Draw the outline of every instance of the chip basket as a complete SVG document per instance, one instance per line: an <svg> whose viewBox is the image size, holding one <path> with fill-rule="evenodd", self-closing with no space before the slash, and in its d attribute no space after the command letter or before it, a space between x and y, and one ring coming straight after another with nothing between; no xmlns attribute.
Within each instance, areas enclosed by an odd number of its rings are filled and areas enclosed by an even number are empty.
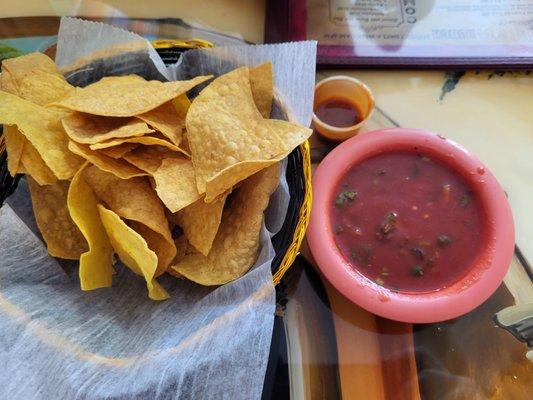
<svg viewBox="0 0 533 400"><path fill-rule="evenodd" d="M287 213L281 229L271 240L276 254L272 262L272 269L273 281L275 285L279 284L283 276L290 267L298 254L309 220L312 200L311 181L311 167L309 143L307 141L288 154L287 161L286 177L290 195L290 199ZM7 166L7 158L4 134L0 134L0 208L4 202L16 189L21 176L10 177ZM164 46L159 42L153 42L154 46L159 54L163 57L165 64L176 63L182 52L196 46L183 46L179 43L173 43L170 47L168 42L164 42ZM273 102L286 118L290 120L290 116L279 97L275 94ZM92 75L91 79L96 80L101 77ZM152 75L149 71L148 75Z"/></svg>

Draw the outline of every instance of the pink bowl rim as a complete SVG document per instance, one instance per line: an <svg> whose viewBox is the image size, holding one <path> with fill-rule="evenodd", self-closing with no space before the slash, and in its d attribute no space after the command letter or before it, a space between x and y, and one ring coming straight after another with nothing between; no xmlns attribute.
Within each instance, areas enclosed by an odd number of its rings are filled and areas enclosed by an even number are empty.
<svg viewBox="0 0 533 400"><path fill-rule="evenodd" d="M340 144L318 166L313 177L313 204L307 238L311 252L320 270L329 282L348 299L372 313L394 320L416 323L427 323L448 320L467 313L478 306L491 296L501 283L508 269L513 256L515 239L512 213L504 191L494 176L481 161L456 143L439 135L421 130L401 128L392 128L362 133ZM488 219L486 239L480 256L465 277L449 287L437 291L425 293L411 293L395 292L374 283L351 266L337 250L329 214L334 191L339 180L350 167L365 159L378 154L396 151L419 151L439 159L462 175L478 194Z"/></svg>

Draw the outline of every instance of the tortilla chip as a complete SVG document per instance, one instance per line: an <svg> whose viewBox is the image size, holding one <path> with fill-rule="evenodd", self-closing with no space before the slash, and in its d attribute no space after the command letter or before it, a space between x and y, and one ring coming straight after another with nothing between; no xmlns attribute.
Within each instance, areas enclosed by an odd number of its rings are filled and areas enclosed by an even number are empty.
<svg viewBox="0 0 533 400"><path fill-rule="evenodd" d="M23 98L43 106L66 97L74 90L74 87L67 82L65 78L61 75L35 70L21 80L18 86L19 91L18 95Z"/></svg>
<svg viewBox="0 0 533 400"><path fill-rule="evenodd" d="M24 150L21 159L21 164L26 174L30 175L39 185L50 185L54 184L58 181L52 170L47 166L40 155L32 144L26 140L24 146Z"/></svg>
<svg viewBox="0 0 533 400"><path fill-rule="evenodd" d="M37 70L57 75L62 76L53 60L49 57L42 53L36 52L13 58L2 60L2 71L7 70L11 73L12 78L16 81L20 81L24 77L29 75Z"/></svg>
<svg viewBox="0 0 533 400"><path fill-rule="evenodd" d="M154 132L147 124L135 118L122 118L97 116L76 112L71 114L62 120L63 127L70 138L78 143L91 144L102 142L115 138L125 138L137 136L141 136L148 133Z"/></svg>
<svg viewBox="0 0 533 400"><path fill-rule="evenodd" d="M51 59L40 53L33 53L28 55L6 60L2 64L2 73L0 77L0 81L3 90L42 106L66 96L73 88L65 79ZM36 150L18 130L16 135L6 133L6 143L8 147L8 165L11 173L15 171L12 167L21 161L24 153L25 165L25 170L35 178L40 185L53 183L57 180Z"/></svg>
<svg viewBox="0 0 533 400"><path fill-rule="evenodd" d="M102 223L105 228L113 248L118 255L122 262L137 274L143 276L146 281L149 297L153 300L164 300L170 298L165 289L155 280L155 274L157 267L157 257L155 253L149 249L145 240L136 232L132 229L116 214L112 211L99 204L98 209Z"/></svg>
<svg viewBox="0 0 533 400"><path fill-rule="evenodd" d="M268 205L270 195L277 187L279 180L279 163L261 171L242 182L241 186L235 193L228 208L223 213L221 224L208 256L204 255L197 251L193 251L182 260L169 268L195 282L206 286L223 284L236 279L243 275L249 270L256 260L259 247L259 238L263 217L263 213Z"/></svg>
<svg viewBox="0 0 533 400"><path fill-rule="evenodd" d="M67 203L70 215L85 238L88 244L89 250L81 255L80 259L79 272L80 285L82 290L91 290L99 288L108 287L112 286L113 264L113 250L105 229L101 221L97 206L97 200L94 193L83 177L83 173L84 167L82 167L73 178L68 191Z"/></svg>
<svg viewBox="0 0 533 400"><path fill-rule="evenodd" d="M146 148L139 148L125 155L124 158L131 163L141 169L150 173L155 181L155 189L159 197L170 211L174 213L188 206L196 201L201 197L196 188L194 169L193 165L191 161L178 156L174 153L167 151L161 151L160 148L152 151Z"/></svg>
<svg viewBox="0 0 533 400"><path fill-rule="evenodd" d="M8 171L13 178L18 173L23 173L24 168L21 163L21 158L26 140L23 134L19 132L16 126L5 125L3 129L6 149L7 153L7 159ZM0 89L3 91L14 94L18 94L18 88L14 79L9 71L5 67L5 59L2 63L2 72L0 75Z"/></svg>
<svg viewBox="0 0 533 400"><path fill-rule="evenodd" d="M168 138L174 145L179 146L182 139L182 131L184 127L185 119L179 117L172 103L173 102L168 102L146 113L140 114L136 116L145 122Z"/></svg>
<svg viewBox="0 0 533 400"><path fill-rule="evenodd" d="M148 179L144 177L131 178L126 180L118 178L112 174L102 171L94 166L86 168L84 177L97 196L112 210L123 218L143 224L156 233L162 238L158 242L164 242L156 247L166 249L157 253L158 261L157 276L165 271L176 254L175 247L165 214L164 208L151 186Z"/></svg>
<svg viewBox="0 0 533 400"><path fill-rule="evenodd" d="M284 156L265 161L243 161L228 167L217 174L206 182L208 189L204 198L205 202L209 203L220 196L220 193L224 193L228 187L232 187L248 177L269 166L275 164L285 157Z"/></svg>
<svg viewBox="0 0 533 400"><path fill-rule="evenodd" d="M68 149L74 153L84 158L88 161L95 165L100 169L111 173L122 179L127 179L146 175L146 173L122 159L115 159L107 156L99 152L91 150L88 145L81 144L71 141L68 143Z"/></svg>
<svg viewBox="0 0 533 400"><path fill-rule="evenodd" d="M274 162L286 156L294 147L294 139L285 144L287 137L286 131L290 131L298 139L310 137L312 130L284 121L278 121L274 124L263 118L255 106L250 86L248 68L239 68L216 79L201 92L193 101L186 117L187 136L195 169L197 185L199 193L206 192L206 201L215 198L243 179L255 172L253 168L238 171L239 167L235 166L235 173L223 174L224 181L217 181L216 176L227 168L244 161L269 161ZM213 152L213 148L221 150Z"/></svg>
<svg viewBox="0 0 533 400"><path fill-rule="evenodd" d="M170 241L157 232L156 232L149 228L145 224L135 221L131 221L129 225L139 234L141 235L146 242L149 248L157 255L158 261L158 266L155 274L156 278L164 273L175 258L177 251L175 244L170 245Z"/></svg>
<svg viewBox="0 0 533 400"><path fill-rule="evenodd" d="M284 158L297 147L308 139L312 133L312 130L297 124L281 120L270 119L268 120L264 120L264 124L273 132L278 136L285 145L284 151L276 157L281 159Z"/></svg>
<svg viewBox="0 0 533 400"><path fill-rule="evenodd" d="M183 94L173 99L172 102L173 105L178 117L180 120L185 121L186 115L191 104L191 103L186 93Z"/></svg>
<svg viewBox="0 0 533 400"><path fill-rule="evenodd" d="M18 86L14 78L11 74L9 70L5 69L5 59L2 63L2 65L0 77L0 89L9 93L14 94L18 94L19 93Z"/></svg>
<svg viewBox="0 0 533 400"><path fill-rule="evenodd" d="M138 144L132 143L126 143L119 145L108 148L102 149L99 150L99 152L109 157L117 159L118 158L123 158L124 155L138 147Z"/></svg>
<svg viewBox="0 0 533 400"><path fill-rule="evenodd" d="M156 185L156 192L168 209L172 212L176 212L184 208L193 203L201 197L196 188L195 183L194 167L190 160L175 158L167 158L162 161L161 165L153 175Z"/></svg>
<svg viewBox="0 0 533 400"><path fill-rule="evenodd" d="M288 151L270 160L253 161L243 161L232 165L219 172L211 178L207 180L206 185L207 189L204 201L211 202L230 187L235 185L242 180L263 169L280 161L287 156L289 152L302 143L308 138L309 130L294 124L278 120L265 120L266 124L271 127L288 147Z"/></svg>
<svg viewBox="0 0 533 400"><path fill-rule="evenodd" d="M7 154L7 158L8 170L10 175L14 177L18 173L20 173L21 159L25 142L25 136L19 132L16 126L8 125L4 125L4 133L5 143Z"/></svg>
<svg viewBox="0 0 533 400"><path fill-rule="evenodd" d="M51 109L40 106L11 94L4 92L0 92L0 103L3 105L0 108L0 123L7 125L16 125L19 130L34 146L46 164L53 172L58 179L70 179L83 164L83 159L72 153L68 148L68 138L60 124L60 119L64 116L64 112Z"/></svg>
<svg viewBox="0 0 533 400"><path fill-rule="evenodd" d="M165 147L154 145L156 146L142 146L124 155L124 159L147 173L152 174L158 169L161 164L163 159L175 157L176 158L183 158L181 155Z"/></svg>
<svg viewBox="0 0 533 400"><path fill-rule="evenodd" d="M2 77L1 81L3 90L16 95L24 99L42 106L61 99L68 95L75 88L68 83L55 64L53 60L41 53L32 53L22 56L2 61Z"/></svg>
<svg viewBox="0 0 533 400"><path fill-rule="evenodd" d="M155 145L165 147L175 152L181 153L187 156L190 156L185 151L168 141L159 137L151 136L142 136L140 137L124 138L116 139L112 139L108 141L100 143L96 143L88 146L93 150L108 148L126 143L132 143L141 144L147 146L153 146Z"/></svg>
<svg viewBox="0 0 533 400"><path fill-rule="evenodd" d="M182 228L187 239L190 244L203 255L207 256L212 246L212 244L218 231L226 198L226 195L214 202L207 204L201 199L183 209L177 213L177 218L178 225Z"/></svg>
<svg viewBox="0 0 533 400"><path fill-rule="evenodd" d="M250 84L254 102L261 114L265 118L270 118L274 88L273 83L273 71L271 62L267 62L254 68L250 68L249 73Z"/></svg>
<svg viewBox="0 0 533 400"><path fill-rule="evenodd" d="M287 147L287 150L281 154L269 160L252 160L242 161L227 167L206 181L206 190L205 201L210 202L212 201L247 177L263 169L280 161L287 156L295 148L306 140L312 131L306 128L285 121L277 120L265 120L266 125L271 127L274 132L280 137Z"/></svg>
<svg viewBox="0 0 533 400"><path fill-rule="evenodd" d="M69 97L54 103L54 105L81 112L97 115L115 117L127 117L142 114L154 109L191 89L197 85L211 78L211 76L200 76L187 81L174 81L170 82L148 81L120 76L104 78L83 88L77 88Z"/></svg>
<svg viewBox="0 0 533 400"><path fill-rule="evenodd" d="M242 180L251 175L283 159L296 147L307 140L310 134L310 130L299 125L284 121L273 119L269 119L264 122L272 128L287 146L287 150L279 156L267 161L242 161L232 165L224 169L211 178L207 180L206 185L207 188L204 200L209 203L210 202L230 187L235 185Z"/></svg>
<svg viewBox="0 0 533 400"><path fill-rule="evenodd" d="M8 171L13 178L18 173L20 173L23 168L21 164L21 159L25 142L26 140L23 134L19 132L16 126L5 125L4 130L5 146L6 144ZM18 88L14 78L9 71L5 67L7 60L2 61L2 72L0 75L0 89L6 92L14 94L18 94Z"/></svg>
<svg viewBox="0 0 533 400"><path fill-rule="evenodd" d="M260 132L255 128L261 126L263 119L255 106L252 96L247 68L239 68L216 79L201 92L193 101L186 118L187 136L191 149L193 162L195 167L198 190L202 194L206 189L206 181L225 168L238 162L253 159L269 159L280 153L284 146L277 136L265 137L268 131ZM216 154L212 151L213 147L221 150Z"/></svg>
<svg viewBox="0 0 533 400"><path fill-rule="evenodd" d="M35 218L40 231L46 244L49 254L55 257L67 259L79 259L81 254L87 251L87 243L71 217L67 205L67 196L69 185L69 181L60 181L53 185L40 186L32 178L28 176L28 181Z"/></svg>

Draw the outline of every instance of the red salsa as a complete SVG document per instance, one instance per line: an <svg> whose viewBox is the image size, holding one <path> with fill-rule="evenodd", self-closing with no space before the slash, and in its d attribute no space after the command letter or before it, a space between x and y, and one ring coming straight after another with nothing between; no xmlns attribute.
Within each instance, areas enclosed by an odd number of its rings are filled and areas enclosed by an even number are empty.
<svg viewBox="0 0 533 400"><path fill-rule="evenodd" d="M462 177L440 161L425 155L413 153L385 153L365 160L351 168L338 184L333 201L331 219L337 245L342 254L356 269L379 285L399 291L422 292L437 290L449 286L465 276L469 268L480 254L484 232L484 216L475 194Z"/></svg>
<svg viewBox="0 0 533 400"><path fill-rule="evenodd" d="M329 125L337 127L348 127L356 125L362 120L362 115L357 106L351 101L341 98L331 98L318 104L314 111L319 120Z"/></svg>

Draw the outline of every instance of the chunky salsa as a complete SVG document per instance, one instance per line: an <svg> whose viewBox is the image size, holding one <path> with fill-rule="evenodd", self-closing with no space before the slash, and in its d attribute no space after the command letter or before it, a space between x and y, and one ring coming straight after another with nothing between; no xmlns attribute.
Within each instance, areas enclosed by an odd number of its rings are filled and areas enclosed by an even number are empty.
<svg viewBox="0 0 533 400"><path fill-rule="evenodd" d="M365 160L351 168L339 183L332 201L331 222L338 248L342 254L356 269L379 285L399 291L419 292L432 291L451 285L463 277L480 253L484 234L484 215L475 194L465 181L449 167L438 160L421 153L383 153Z"/></svg>

